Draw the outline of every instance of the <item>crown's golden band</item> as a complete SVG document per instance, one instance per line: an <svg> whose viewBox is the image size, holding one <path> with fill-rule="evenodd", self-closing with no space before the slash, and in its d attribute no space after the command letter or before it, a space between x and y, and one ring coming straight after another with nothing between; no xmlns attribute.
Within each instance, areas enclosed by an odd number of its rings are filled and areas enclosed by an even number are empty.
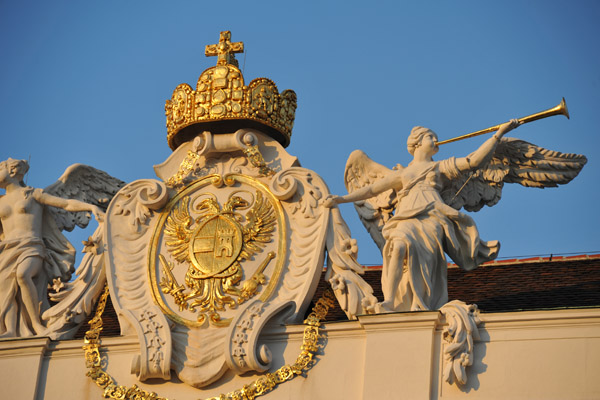
<svg viewBox="0 0 600 400"><path fill-rule="evenodd" d="M266 78L255 79L245 86L242 73L234 64L226 62L233 62L233 50L228 50L228 58L222 57L217 66L209 68L201 74L195 91L187 84L180 84L174 91L171 99L166 101L167 137L169 145L173 150L183 143L202 131L206 130L216 133L232 132L243 127L261 129L285 146L289 145L297 105L295 91L285 90L280 95L274 82ZM221 32L221 41L229 40L230 32Z"/></svg>

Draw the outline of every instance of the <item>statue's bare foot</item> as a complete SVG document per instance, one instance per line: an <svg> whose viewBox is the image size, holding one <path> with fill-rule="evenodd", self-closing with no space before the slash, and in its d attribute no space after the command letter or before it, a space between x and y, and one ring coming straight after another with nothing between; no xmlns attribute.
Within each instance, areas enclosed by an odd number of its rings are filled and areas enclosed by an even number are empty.
<svg viewBox="0 0 600 400"><path fill-rule="evenodd" d="M38 324L34 324L35 333L34 337L35 336L41 337L48 336L49 332L49 329L45 326L41 324L37 323Z"/></svg>
<svg viewBox="0 0 600 400"><path fill-rule="evenodd" d="M44 325L37 321L33 321L35 322L32 322L32 326L35 333L35 336L45 336L47 332L47 328Z"/></svg>
<svg viewBox="0 0 600 400"><path fill-rule="evenodd" d="M1 334L0 335L0 339L7 338L12 338L16 337L16 336L15 332L9 331L8 331Z"/></svg>
<svg viewBox="0 0 600 400"><path fill-rule="evenodd" d="M393 312L395 311L392 302L388 301L378 303L375 305L375 309L376 313L388 313Z"/></svg>
<svg viewBox="0 0 600 400"><path fill-rule="evenodd" d="M42 330L38 331L35 336L41 337L45 337L49 335L50 332L49 331L47 328L42 328Z"/></svg>
<svg viewBox="0 0 600 400"><path fill-rule="evenodd" d="M378 306L377 300L374 296L370 295L365 297L364 297L361 302L363 308L367 314L376 314L377 312L377 304Z"/></svg>

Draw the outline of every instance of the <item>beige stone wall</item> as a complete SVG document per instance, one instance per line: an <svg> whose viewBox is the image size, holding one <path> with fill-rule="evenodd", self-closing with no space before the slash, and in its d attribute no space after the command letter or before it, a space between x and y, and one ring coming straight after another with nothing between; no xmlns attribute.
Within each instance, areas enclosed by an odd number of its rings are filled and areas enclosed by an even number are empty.
<svg viewBox="0 0 600 400"><path fill-rule="evenodd" d="M584 309L482 314L481 340L476 342L473 365L469 370L467 386L461 387L444 382L442 377L443 323L438 312L401 313L365 316L356 321L326 324L326 345L316 364L306 375L285 383L263 399L470 399L600 399L600 309ZM47 339L0 340L0 380L2 387L2 398L19 399L102 399L102 392L86 375L81 341L52 342ZM108 359L108 371L119 384L131 385L135 383L162 396L183 400L209 397L238 388L254 379L253 375L239 377L225 376L221 386L199 391L179 382L164 383L159 381L139 383L130 372L131 361L137 350L137 340L131 336L103 339ZM271 328L263 337L263 341L271 347L276 367L291 362L297 357L302 339L303 325Z"/></svg>

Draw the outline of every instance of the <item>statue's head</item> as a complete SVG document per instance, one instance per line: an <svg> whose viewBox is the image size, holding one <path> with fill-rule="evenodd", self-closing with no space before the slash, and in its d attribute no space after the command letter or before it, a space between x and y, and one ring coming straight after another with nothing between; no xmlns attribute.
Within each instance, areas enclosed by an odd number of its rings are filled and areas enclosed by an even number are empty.
<svg viewBox="0 0 600 400"><path fill-rule="evenodd" d="M0 163L0 169L4 169L8 172L9 176L17 179L21 185L24 185L23 179L25 175L29 169L29 163L25 160L17 160L10 158L6 160L1 162Z"/></svg>
<svg viewBox="0 0 600 400"><path fill-rule="evenodd" d="M421 144L423 138L428 134L432 134L437 142L438 138L437 134L428 128L420 126L416 126L412 129L407 141L407 148L409 153L414 156L414 152L417 147Z"/></svg>

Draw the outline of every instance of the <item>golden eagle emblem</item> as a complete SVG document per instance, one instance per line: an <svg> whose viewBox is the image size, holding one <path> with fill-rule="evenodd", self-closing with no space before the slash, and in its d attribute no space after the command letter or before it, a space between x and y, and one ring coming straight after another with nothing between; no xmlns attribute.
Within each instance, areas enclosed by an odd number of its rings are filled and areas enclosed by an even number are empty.
<svg viewBox="0 0 600 400"><path fill-rule="evenodd" d="M166 261L163 255L159 255L164 274L160 282L161 291L173 297L180 310L198 311L198 322L203 323L208 315L210 323L217 323L222 319L218 312L225 310L226 306L233 308L257 294L258 286L264 284L266 278L262 273L269 262L276 255L270 251L256 272L239 287L244 274L240 264L263 250L267 243L271 242L277 222L273 207L260 191L256 191L251 200L244 199L239 192L231 193L222 208L214 195L207 193L192 198L188 196L182 198L171 210L165 222L164 233L165 244L173 259L189 266L185 275L185 285L178 283L173 273L174 266ZM244 216L242 210L247 210Z"/></svg>

